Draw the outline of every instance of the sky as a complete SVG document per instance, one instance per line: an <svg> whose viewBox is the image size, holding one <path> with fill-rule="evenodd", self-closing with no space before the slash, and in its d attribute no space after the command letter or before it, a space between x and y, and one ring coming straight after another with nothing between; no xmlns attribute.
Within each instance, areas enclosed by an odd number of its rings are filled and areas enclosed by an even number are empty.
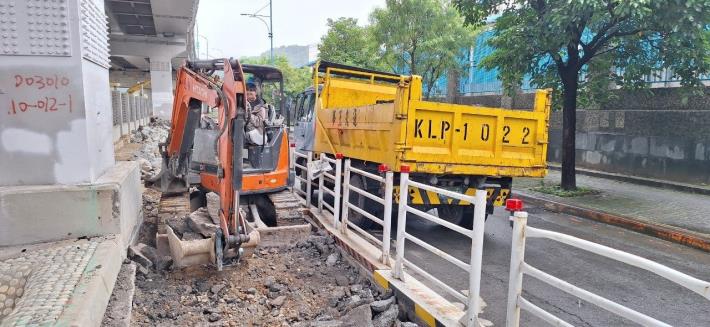
<svg viewBox="0 0 710 327"><path fill-rule="evenodd" d="M269 50L270 44L266 25L258 19L239 15L243 13L253 13L259 11L259 14L269 16L268 0L200 0L197 17L197 25L199 36L200 53L204 54L205 44L209 44L209 57L236 57L255 56ZM360 25L367 25L369 13L376 7L384 7L385 0L273 0L273 13L274 47L285 45L306 45L319 43L321 36L327 32L327 18L351 17L357 18Z"/></svg>

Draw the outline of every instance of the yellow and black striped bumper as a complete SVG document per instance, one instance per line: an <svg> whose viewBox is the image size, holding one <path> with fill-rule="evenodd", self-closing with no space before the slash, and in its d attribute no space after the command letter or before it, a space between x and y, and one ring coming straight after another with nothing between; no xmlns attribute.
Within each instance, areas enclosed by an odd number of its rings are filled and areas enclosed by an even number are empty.
<svg viewBox="0 0 710 327"><path fill-rule="evenodd" d="M410 204L419 205L440 205L444 204L455 205L469 205L469 202L448 197L434 192L412 187L409 187L409 196ZM505 204L505 200L510 196L510 189L497 187L487 187L487 201L494 206L502 206ZM393 196L395 202L398 203L399 197L399 186L395 186ZM463 194L474 196L477 188L468 188ZM451 190L453 191L460 192L460 190Z"/></svg>

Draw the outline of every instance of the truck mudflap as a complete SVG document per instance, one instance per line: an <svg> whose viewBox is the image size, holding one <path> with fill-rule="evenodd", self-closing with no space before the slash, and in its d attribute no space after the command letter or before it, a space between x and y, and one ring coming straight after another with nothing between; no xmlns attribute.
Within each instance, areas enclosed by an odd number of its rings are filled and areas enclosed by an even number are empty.
<svg viewBox="0 0 710 327"><path fill-rule="evenodd" d="M504 206L506 200L510 197L511 193L512 179L505 177L489 177L481 184L479 188L471 186L460 185L458 186L437 186L448 190L472 196L475 196L476 190L480 188L487 191L487 204L490 208ZM431 206L448 205L459 205L461 206L470 205L470 202L452 198L433 192L413 187L409 187L409 203L413 205ZM395 185L393 199L397 204L399 200L399 186Z"/></svg>
<svg viewBox="0 0 710 327"><path fill-rule="evenodd" d="M411 204L416 205L440 205L444 204L449 205L469 205L470 203L456 199L450 198L437 193L412 187L409 190L410 195L409 199ZM510 188L503 188L499 186L491 186L483 188L487 191L487 201L489 206L502 206L505 204L505 200L509 198L511 194ZM472 187L467 188L464 193L460 188L443 188L469 195L474 196L477 189ZM399 202L399 186L394 186L394 191L393 198L396 204Z"/></svg>

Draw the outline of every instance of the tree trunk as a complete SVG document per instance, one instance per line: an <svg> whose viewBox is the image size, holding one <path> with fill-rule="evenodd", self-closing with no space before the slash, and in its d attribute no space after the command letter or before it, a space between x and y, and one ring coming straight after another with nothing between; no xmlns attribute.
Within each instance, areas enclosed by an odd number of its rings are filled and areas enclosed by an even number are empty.
<svg viewBox="0 0 710 327"><path fill-rule="evenodd" d="M561 188L565 190L572 190L576 189L575 161L576 153L575 149L576 141L576 111L578 87L578 72L574 71L570 72L566 72L566 76L562 76L563 88L563 128L562 151Z"/></svg>

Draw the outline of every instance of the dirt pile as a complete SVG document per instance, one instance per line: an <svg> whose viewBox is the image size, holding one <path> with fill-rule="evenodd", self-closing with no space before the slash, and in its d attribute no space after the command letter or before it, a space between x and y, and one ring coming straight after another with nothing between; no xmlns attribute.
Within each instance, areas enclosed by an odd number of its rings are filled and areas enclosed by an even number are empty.
<svg viewBox="0 0 710 327"><path fill-rule="evenodd" d="M137 277L132 324L145 326L164 325L268 326L413 326L398 321L399 309L392 294L380 294L374 287L343 259L332 238L315 234L291 248L273 248L257 250L252 257L220 272L209 266L192 267L177 271L158 273L151 270L140 272Z"/></svg>

